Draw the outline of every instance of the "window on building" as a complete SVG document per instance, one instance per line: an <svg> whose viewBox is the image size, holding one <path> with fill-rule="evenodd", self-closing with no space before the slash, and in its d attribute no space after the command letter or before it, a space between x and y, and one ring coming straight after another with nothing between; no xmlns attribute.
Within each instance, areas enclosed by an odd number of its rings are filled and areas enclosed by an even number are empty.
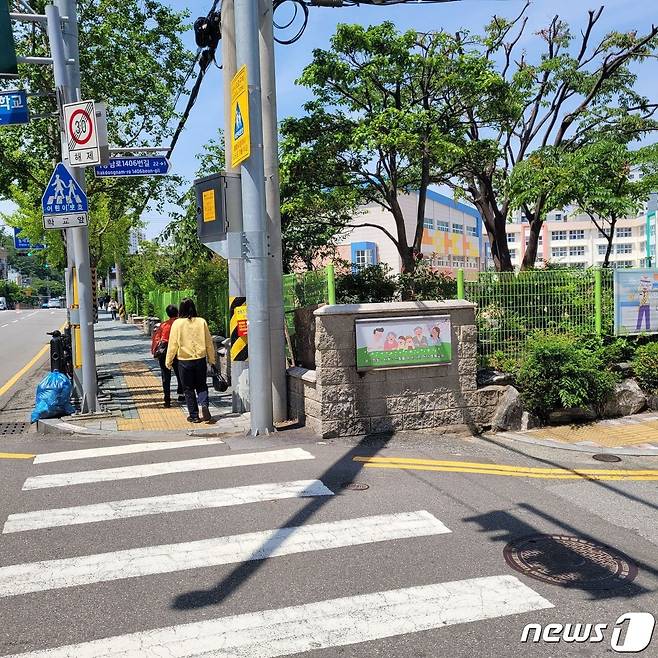
<svg viewBox="0 0 658 658"><path fill-rule="evenodd" d="M553 258L560 257L566 257L567 255L567 248L565 247L553 247L551 251L551 252Z"/></svg>
<svg viewBox="0 0 658 658"><path fill-rule="evenodd" d="M562 221L562 214L560 213L555 213L555 220L558 221Z"/></svg>
<svg viewBox="0 0 658 658"><path fill-rule="evenodd" d="M644 241L640 243L640 251L644 254L646 250L646 241Z"/></svg>
<svg viewBox="0 0 658 658"><path fill-rule="evenodd" d="M463 234L464 230L464 228L462 224L452 224L451 229L453 233L462 234Z"/></svg>
<svg viewBox="0 0 658 658"><path fill-rule="evenodd" d="M470 269L478 269L479 267L479 259L475 258L467 258L466 261L466 267Z"/></svg>
<svg viewBox="0 0 658 658"><path fill-rule="evenodd" d="M507 236L507 242L510 243L515 243L516 241L516 234L514 233L508 233Z"/></svg>
<svg viewBox="0 0 658 658"><path fill-rule="evenodd" d="M579 229L577 230L570 230L569 233L569 238L572 240L584 240L585 238L585 233L584 229Z"/></svg>
<svg viewBox="0 0 658 658"><path fill-rule="evenodd" d="M365 250L359 249L355 251L354 262L357 266L362 266L370 264L370 250Z"/></svg>
<svg viewBox="0 0 658 658"><path fill-rule="evenodd" d="M551 240L556 241L562 241L567 239L567 231L563 230L561 231L552 231L551 234Z"/></svg>
<svg viewBox="0 0 658 658"><path fill-rule="evenodd" d="M434 229L434 222L432 218L426 217L425 216L423 223L424 228L430 229Z"/></svg>
<svg viewBox="0 0 658 658"><path fill-rule="evenodd" d="M587 263L583 262L573 262L575 263L571 263L570 266L575 269L584 269L587 267Z"/></svg>
<svg viewBox="0 0 658 658"><path fill-rule="evenodd" d="M645 227L646 226L642 225L638 227L639 231L639 235L641 236L645 236Z"/></svg>
<svg viewBox="0 0 658 658"><path fill-rule="evenodd" d="M463 256L454 256L452 257L453 265L459 266L463 265L465 260Z"/></svg>
<svg viewBox="0 0 658 658"><path fill-rule="evenodd" d="M517 258L517 249L509 249L510 257L513 260Z"/></svg>
<svg viewBox="0 0 658 658"><path fill-rule="evenodd" d="M585 254L585 247L583 246L577 246L573 247L569 247L569 255L573 257L574 256L584 256Z"/></svg>
<svg viewBox="0 0 658 658"><path fill-rule="evenodd" d="M632 244L617 244L616 247L616 253L619 254L631 254L633 250L633 248Z"/></svg>
<svg viewBox="0 0 658 658"><path fill-rule="evenodd" d="M437 220L436 225L437 230L444 232L449 232L449 223L446 221L438 221Z"/></svg>
<svg viewBox="0 0 658 658"><path fill-rule="evenodd" d="M477 228L478 227L467 225L466 228L466 234L472 237L478 237Z"/></svg>
<svg viewBox="0 0 658 658"><path fill-rule="evenodd" d="M603 244L605 245L598 245L597 250L598 248L598 255L605 255L607 250L607 245Z"/></svg>
<svg viewBox="0 0 658 658"><path fill-rule="evenodd" d="M615 234L617 238L628 238L632 237L632 228L630 227L620 227L616 228Z"/></svg>
<svg viewBox="0 0 658 658"><path fill-rule="evenodd" d="M634 262L631 260L621 260L612 264L613 267L620 268L631 268L634 266Z"/></svg>
<svg viewBox="0 0 658 658"><path fill-rule="evenodd" d="M435 265L438 267L448 267L449 265L449 260L447 256L438 256L434 259L435 261Z"/></svg>

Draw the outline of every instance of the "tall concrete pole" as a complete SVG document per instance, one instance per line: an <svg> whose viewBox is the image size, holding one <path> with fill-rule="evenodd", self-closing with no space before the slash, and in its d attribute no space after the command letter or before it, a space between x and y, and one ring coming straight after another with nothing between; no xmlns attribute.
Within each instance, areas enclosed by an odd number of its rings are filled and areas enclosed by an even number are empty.
<svg viewBox="0 0 658 658"><path fill-rule="evenodd" d="M97 409L97 378L95 356L93 297L91 278L88 232L87 226L69 230L70 237L72 237L78 286L80 338L82 356L82 385L83 391L81 409L82 413L94 413ZM67 66L69 83L67 87L69 96L65 102L81 101L77 13L75 0L54 0L59 15L67 15L68 19L62 30L65 58L74 60L73 64ZM83 190L86 191L84 169L71 167L73 176Z"/></svg>
<svg viewBox="0 0 658 658"><path fill-rule="evenodd" d="M233 0L222 0L221 7L221 37L224 97L224 132L226 169L228 173L239 173L239 167L231 167L231 82L237 70L237 59L235 41L235 17ZM238 413L243 413L249 409L248 361L232 361L230 366L231 370L232 394L232 411ZM229 297L246 297L244 260L237 258L228 258L229 282ZM231 217L229 232L243 233L242 217Z"/></svg>
<svg viewBox="0 0 658 658"><path fill-rule="evenodd" d="M283 277L280 202L278 139L278 124L277 117L275 63L273 29L273 0L260 0L260 14L259 47L262 93L263 140L267 223L267 230L270 240L269 277L269 313L272 380L273 416L275 422L286 420L288 416L287 409L287 396L284 317L282 275Z"/></svg>
<svg viewBox="0 0 658 658"><path fill-rule="evenodd" d="M269 319L268 314L269 277L267 227L266 218L263 149L262 112L258 47L259 35L259 13L257 3L253 0L235 0L235 14L237 61L238 66L246 65L248 82L250 137L250 157L241 164L241 172L244 240L246 253L245 266L248 312L249 346L249 373L251 432L253 436L273 431L272 392L272 380Z"/></svg>

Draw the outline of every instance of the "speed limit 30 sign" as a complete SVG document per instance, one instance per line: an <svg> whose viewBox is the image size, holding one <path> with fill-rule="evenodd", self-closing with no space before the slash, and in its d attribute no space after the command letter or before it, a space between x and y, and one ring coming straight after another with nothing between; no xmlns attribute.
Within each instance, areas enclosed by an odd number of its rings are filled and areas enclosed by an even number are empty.
<svg viewBox="0 0 658 658"><path fill-rule="evenodd" d="M95 105L93 101L81 101L63 105L65 131L69 157L68 158L70 166L79 167L98 165L101 161L96 116Z"/></svg>

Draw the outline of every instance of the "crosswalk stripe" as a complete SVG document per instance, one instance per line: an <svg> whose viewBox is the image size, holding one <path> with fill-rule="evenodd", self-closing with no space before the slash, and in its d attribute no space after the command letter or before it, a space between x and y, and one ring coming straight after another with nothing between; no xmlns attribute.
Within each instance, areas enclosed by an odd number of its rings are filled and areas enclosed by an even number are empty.
<svg viewBox="0 0 658 658"><path fill-rule="evenodd" d="M218 439L195 439L191 440L187 440L168 442L157 442L139 443L90 449L84 449L40 454L35 456L34 464L39 464L82 459L138 453L208 445L212 445L223 444L224 442Z"/></svg>
<svg viewBox="0 0 658 658"><path fill-rule="evenodd" d="M294 448L252 453L244 453L150 464L46 475L34 476L26 479L22 490L29 490L65 486L88 483L102 482L150 477L167 474L243 466L267 464L281 462L314 459L312 454L300 448Z"/></svg>
<svg viewBox="0 0 658 658"><path fill-rule="evenodd" d="M12 658L137 658L159 655L175 656L179 658L214 657L271 658L324 648L343 646L440 628L446 626L525 613L555 607L512 575L502 575L455 581L359 595L270 610L242 614L95 640L88 642L5 657Z"/></svg>
<svg viewBox="0 0 658 658"><path fill-rule="evenodd" d="M300 526L287 527L183 543L146 547L91 555L6 566L0 568L0 597L4 597L100 582L264 559L279 556L400 539L451 533L447 527L427 511L388 514Z"/></svg>
<svg viewBox="0 0 658 658"><path fill-rule="evenodd" d="M3 534L32 530L113 520L164 513L224 507L259 502L300 497L330 496L335 494L319 480L302 480L288 482L260 484L143 498L120 500L97 504L12 514L8 518L3 529Z"/></svg>

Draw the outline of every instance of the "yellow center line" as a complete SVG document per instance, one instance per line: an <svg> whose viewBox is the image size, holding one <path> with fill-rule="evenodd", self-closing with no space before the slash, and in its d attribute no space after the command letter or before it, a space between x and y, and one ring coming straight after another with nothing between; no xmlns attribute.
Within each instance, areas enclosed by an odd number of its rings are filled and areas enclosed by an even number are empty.
<svg viewBox="0 0 658 658"><path fill-rule="evenodd" d="M35 457L35 454L19 453L8 453L0 452L0 459L31 459Z"/></svg>
<svg viewBox="0 0 658 658"><path fill-rule="evenodd" d="M495 464L406 458L372 457L357 457L352 460L362 463L368 468L383 468L405 470L417 470L481 474L514 477L525 477L539 479L578 479L601 480L626 480L649 481L658 480L658 470L602 469L577 469L526 467Z"/></svg>
<svg viewBox="0 0 658 658"><path fill-rule="evenodd" d="M16 382L34 366L49 349L49 343L47 343L26 365L9 379L0 389L0 396L2 396L12 388ZM60 331L64 330L65 324L60 327Z"/></svg>

